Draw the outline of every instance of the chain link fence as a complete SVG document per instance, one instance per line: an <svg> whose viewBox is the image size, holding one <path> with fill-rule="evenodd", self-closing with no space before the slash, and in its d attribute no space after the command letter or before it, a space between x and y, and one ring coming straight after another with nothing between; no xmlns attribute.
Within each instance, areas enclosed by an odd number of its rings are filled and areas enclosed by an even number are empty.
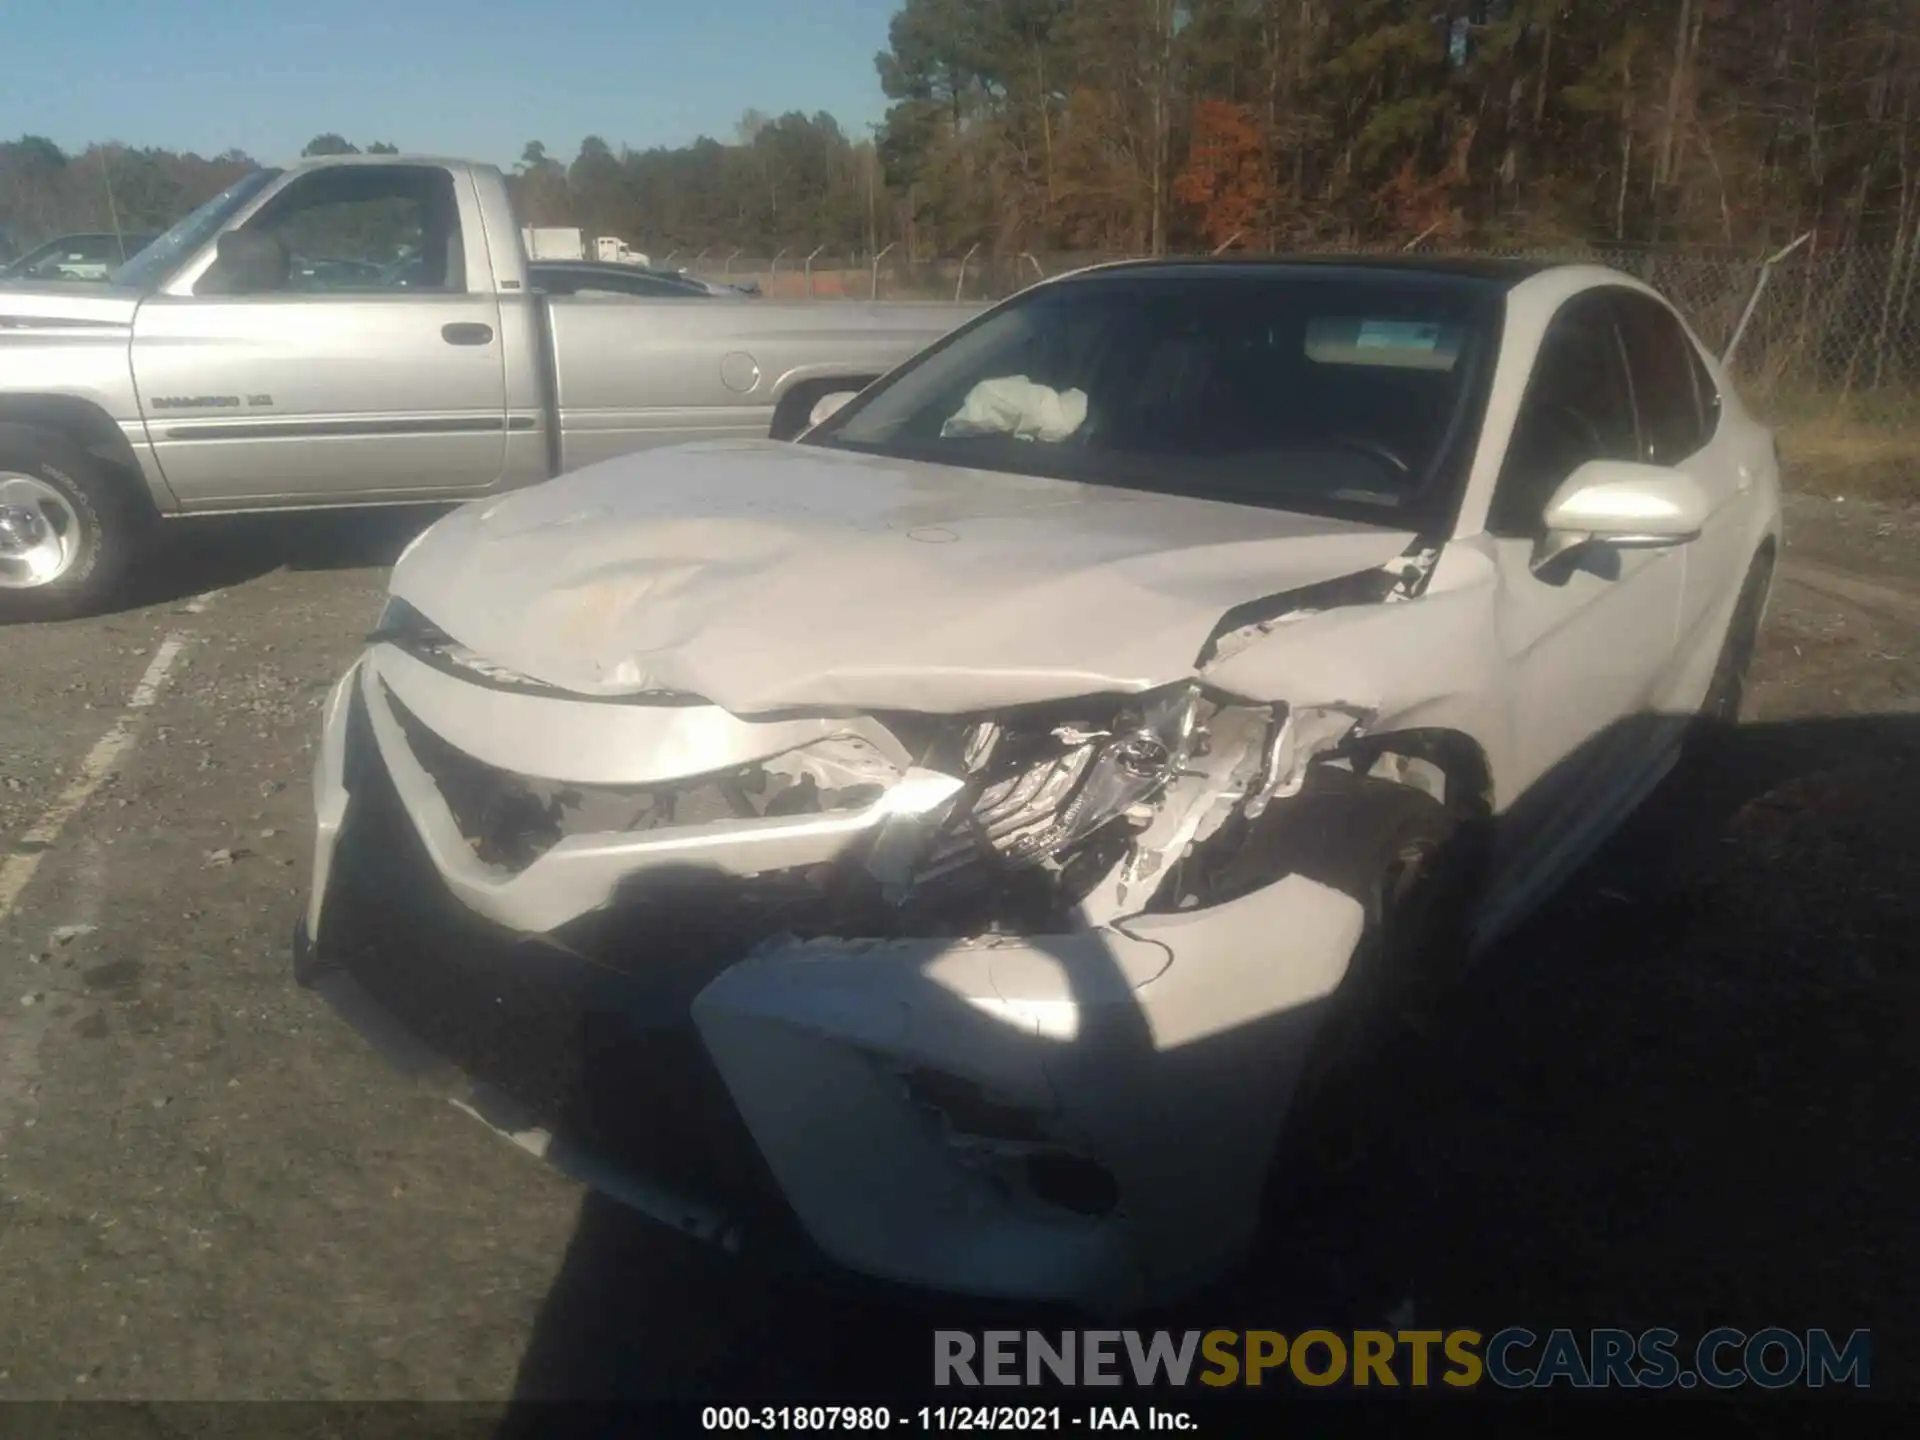
<svg viewBox="0 0 1920 1440"><path fill-rule="evenodd" d="M1745 398L1799 444L1890 451L1911 475L1920 470L1920 257L1886 249L1800 250L1770 265L1767 256L1697 248L1641 249L1596 245L1448 251L1424 245L1419 253L1592 262L1632 274L1667 295L1687 317L1704 343L1720 354L1740 331L1735 367ZM1087 266L1134 257L1110 253L986 254L915 258L894 247L877 256L827 250L756 257L719 247L696 256L676 253L669 263L718 279L757 284L764 295L790 298L993 301L1041 280ZM1378 247L1371 254L1404 253L1404 247Z"/></svg>

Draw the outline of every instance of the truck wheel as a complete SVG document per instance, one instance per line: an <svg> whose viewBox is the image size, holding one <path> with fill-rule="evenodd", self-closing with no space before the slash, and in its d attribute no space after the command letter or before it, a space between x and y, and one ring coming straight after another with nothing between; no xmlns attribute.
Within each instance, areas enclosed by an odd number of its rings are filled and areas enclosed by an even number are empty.
<svg viewBox="0 0 1920 1440"><path fill-rule="evenodd" d="M807 430L812 409L822 399L837 392L862 390L877 378L872 376L850 376L838 378L803 382L793 387L778 403L769 428L769 438L779 441L791 441Z"/></svg>
<svg viewBox="0 0 1920 1440"><path fill-rule="evenodd" d="M140 516L133 500L95 458L60 436L28 427L0 425L0 621L62 619L89 613L110 598L124 576L136 547Z"/></svg>

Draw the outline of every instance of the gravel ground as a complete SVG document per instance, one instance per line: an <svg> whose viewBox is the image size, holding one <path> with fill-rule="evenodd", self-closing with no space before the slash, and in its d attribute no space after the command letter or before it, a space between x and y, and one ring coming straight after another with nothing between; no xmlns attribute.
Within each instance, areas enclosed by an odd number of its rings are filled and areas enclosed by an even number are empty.
<svg viewBox="0 0 1920 1440"><path fill-rule="evenodd" d="M887 1307L831 1299L695 1252L596 1200L388 1070L289 977L285 949L306 877L311 752L320 700L378 610L385 566L419 521L391 516L331 523L231 525L187 533L140 607L102 620L6 630L0 706L0 867L0 998L0 1398L503 1399L515 1393L741 1393L755 1385L870 1385L890 1362L922 1374L926 1335ZM1920 903L1911 857L1920 853L1920 520L1912 508L1797 496L1789 561L1811 567L1780 585L1742 727L1711 739L1602 862L1454 994L1426 1041L1393 1057L1295 1142L1281 1248L1181 1318L1207 1324L1376 1323L1391 1310L1433 1324L1874 1329L1876 1390L1916 1385L1920 1106ZM110 768L97 750L170 640L176 659Z"/></svg>
<svg viewBox="0 0 1920 1440"><path fill-rule="evenodd" d="M1920 574L1920 502L1849 496L1843 479L1831 484L1832 493L1790 492L1784 497L1784 517L1793 554L1799 558L1874 578L1912 584Z"/></svg>

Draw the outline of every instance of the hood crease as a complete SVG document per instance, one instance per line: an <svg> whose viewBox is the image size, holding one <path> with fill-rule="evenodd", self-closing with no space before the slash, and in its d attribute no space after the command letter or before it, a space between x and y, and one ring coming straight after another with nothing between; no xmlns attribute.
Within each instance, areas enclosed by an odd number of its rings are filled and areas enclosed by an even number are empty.
<svg viewBox="0 0 1920 1440"><path fill-rule="evenodd" d="M1192 675L1226 617L1279 596L1381 568L1407 552L1412 532L1259 507L858 455L767 441L680 446L627 456L449 514L404 554L392 576L391 592L487 661L584 697L619 697L660 690L700 696L738 715L838 707L954 713L1103 692L1137 692Z"/></svg>

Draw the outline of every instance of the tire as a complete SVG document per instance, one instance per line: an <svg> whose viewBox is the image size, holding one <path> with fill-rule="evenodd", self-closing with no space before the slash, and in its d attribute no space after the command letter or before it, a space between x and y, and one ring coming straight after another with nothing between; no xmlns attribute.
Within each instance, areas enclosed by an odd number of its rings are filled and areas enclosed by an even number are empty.
<svg viewBox="0 0 1920 1440"><path fill-rule="evenodd" d="M1773 556L1764 554L1756 558L1749 571L1738 600L1698 718L1701 726L1732 725L1739 721L1747 673L1757 645L1761 619L1773 569Z"/></svg>
<svg viewBox="0 0 1920 1440"><path fill-rule="evenodd" d="M26 426L0 425L0 621L66 619L92 613L110 601L120 588L138 549L144 517L135 499L101 462L60 435Z"/></svg>
<svg viewBox="0 0 1920 1440"><path fill-rule="evenodd" d="M806 381L796 385L778 402L769 430L769 438L778 441L792 441L809 428L809 420L814 406L828 395L849 390L858 391L873 383L874 376L850 376L845 377Z"/></svg>
<svg viewBox="0 0 1920 1440"><path fill-rule="evenodd" d="M1350 812L1329 834L1313 876L1362 901L1366 924L1341 986L1331 998L1303 1068L1295 1100L1296 1108L1309 1111L1329 1092L1422 1028L1430 1005L1466 969L1472 921L1482 882L1484 848L1480 823L1424 793L1393 782L1332 772L1343 780L1321 802Z"/></svg>

